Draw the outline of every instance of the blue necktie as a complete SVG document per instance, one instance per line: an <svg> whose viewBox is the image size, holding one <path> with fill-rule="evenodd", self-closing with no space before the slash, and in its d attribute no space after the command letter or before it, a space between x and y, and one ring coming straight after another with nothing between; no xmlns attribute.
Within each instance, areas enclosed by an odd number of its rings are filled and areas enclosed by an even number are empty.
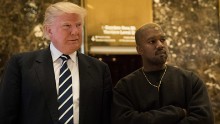
<svg viewBox="0 0 220 124"><path fill-rule="evenodd" d="M72 79L71 72L68 67L67 64L67 60L71 58L67 55L62 54L60 57L63 61L61 66L59 80L59 92L58 99L59 107L58 106L59 113L59 123L62 124L73 124L73 102L72 85Z"/></svg>

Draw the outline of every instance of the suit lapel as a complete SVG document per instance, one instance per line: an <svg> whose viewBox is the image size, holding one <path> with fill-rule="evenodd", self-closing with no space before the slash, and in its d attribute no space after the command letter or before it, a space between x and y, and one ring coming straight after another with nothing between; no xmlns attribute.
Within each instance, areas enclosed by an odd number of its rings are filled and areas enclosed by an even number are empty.
<svg viewBox="0 0 220 124"><path fill-rule="evenodd" d="M51 117L54 123L57 123L58 119L58 107L57 96L55 78L54 72L52 59L49 47L48 49L41 51L41 52L37 58L36 61L36 72L40 81L40 83L42 87L44 94L45 100L46 102L51 115Z"/></svg>
<svg viewBox="0 0 220 124"><path fill-rule="evenodd" d="M92 90L93 85L91 84L93 84L91 74L95 72L92 72L92 69L88 61L88 60L85 55L82 54L78 52L78 60L79 70L80 86L80 99L79 116L79 123L82 124L84 123L85 117L84 119L88 105L88 101L86 100L90 99L87 97L90 97L90 94Z"/></svg>

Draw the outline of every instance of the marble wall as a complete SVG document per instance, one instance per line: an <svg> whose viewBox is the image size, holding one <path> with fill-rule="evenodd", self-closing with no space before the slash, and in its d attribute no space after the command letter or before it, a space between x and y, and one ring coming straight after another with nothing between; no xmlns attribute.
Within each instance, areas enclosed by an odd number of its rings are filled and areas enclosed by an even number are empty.
<svg viewBox="0 0 220 124"><path fill-rule="evenodd" d="M216 124L220 124L219 119L220 121L220 51L219 18L219 0L159 0L154 0L153 12L154 16L154 21L162 26L167 35L170 50L170 54L169 63L195 72L202 78L207 85L208 90L211 97L212 104L216 119Z"/></svg>

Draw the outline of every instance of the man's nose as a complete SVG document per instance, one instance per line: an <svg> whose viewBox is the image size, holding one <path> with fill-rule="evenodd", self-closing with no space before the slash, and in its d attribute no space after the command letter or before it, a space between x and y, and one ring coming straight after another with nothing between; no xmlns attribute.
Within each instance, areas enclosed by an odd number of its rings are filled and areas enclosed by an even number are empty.
<svg viewBox="0 0 220 124"><path fill-rule="evenodd" d="M163 48L164 47L164 43L159 40L157 40L157 44L156 48Z"/></svg>
<svg viewBox="0 0 220 124"><path fill-rule="evenodd" d="M71 35L75 35L79 34L79 29L75 26L71 28Z"/></svg>

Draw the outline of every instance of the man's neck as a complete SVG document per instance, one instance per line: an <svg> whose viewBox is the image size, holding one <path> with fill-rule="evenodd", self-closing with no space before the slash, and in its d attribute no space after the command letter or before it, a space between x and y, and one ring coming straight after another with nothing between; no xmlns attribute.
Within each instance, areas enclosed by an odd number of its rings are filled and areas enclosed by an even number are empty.
<svg viewBox="0 0 220 124"><path fill-rule="evenodd" d="M144 71L148 72L152 71L156 71L164 69L166 66L166 64L164 64L158 65L160 64L156 65L152 65L144 64L143 67L144 67Z"/></svg>

